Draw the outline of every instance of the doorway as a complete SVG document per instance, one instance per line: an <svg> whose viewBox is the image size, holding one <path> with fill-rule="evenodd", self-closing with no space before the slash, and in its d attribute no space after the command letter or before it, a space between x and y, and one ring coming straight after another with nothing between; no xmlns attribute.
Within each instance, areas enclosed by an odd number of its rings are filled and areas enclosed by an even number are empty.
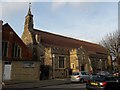
<svg viewBox="0 0 120 90"><path fill-rule="evenodd" d="M81 71L84 71L84 65L81 66Z"/></svg>
<svg viewBox="0 0 120 90"><path fill-rule="evenodd" d="M3 80L10 80L11 78L11 62L5 62L4 65L3 78Z"/></svg>

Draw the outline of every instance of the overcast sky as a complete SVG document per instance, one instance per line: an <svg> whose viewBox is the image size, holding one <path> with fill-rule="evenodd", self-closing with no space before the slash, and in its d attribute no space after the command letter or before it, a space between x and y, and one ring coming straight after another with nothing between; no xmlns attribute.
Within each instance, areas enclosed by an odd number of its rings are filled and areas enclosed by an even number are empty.
<svg viewBox="0 0 120 90"><path fill-rule="evenodd" d="M31 0L32 2L32 6L31 9L33 16L34 14L33 20L34 18L34 28L53 33L65 36L74 38L91 42L96 43L98 43L105 35L118 29L118 0L109 0L111 2L108 2L108 0L105 2L97 2L103 0L89 0L92 2L87 2L88 0L84 0L85 2L42 2L43 1L43 0L41 0L41 2L35 2L35 0ZM27 14L29 5L28 2L14 2L14 0L4 0L0 6L1 8L2 6L2 17L1 17L4 22L5 23L9 23L10 25L19 36L21 37L22 34L24 29L24 25L25 17ZM49 0L44 0L45 1L51 1ZM26 1L30 1L30 0L26 0ZM116 1L117 2L112 2L114 1ZM56 0L52 0L54 1Z"/></svg>

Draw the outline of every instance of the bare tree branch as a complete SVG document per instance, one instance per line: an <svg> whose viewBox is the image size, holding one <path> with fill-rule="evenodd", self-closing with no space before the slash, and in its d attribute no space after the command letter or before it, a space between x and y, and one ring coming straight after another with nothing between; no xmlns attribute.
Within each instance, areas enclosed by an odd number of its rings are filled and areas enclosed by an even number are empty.
<svg viewBox="0 0 120 90"><path fill-rule="evenodd" d="M120 31L118 30L115 31L115 32L107 34L105 38L101 40L100 44L106 48L110 53L110 54L116 58L116 59L119 58L120 58Z"/></svg>

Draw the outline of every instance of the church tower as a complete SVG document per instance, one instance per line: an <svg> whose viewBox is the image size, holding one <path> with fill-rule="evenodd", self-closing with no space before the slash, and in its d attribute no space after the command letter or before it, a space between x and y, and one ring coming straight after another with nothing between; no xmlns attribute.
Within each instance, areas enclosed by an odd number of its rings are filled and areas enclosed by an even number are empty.
<svg viewBox="0 0 120 90"><path fill-rule="evenodd" d="M33 16L31 12L31 3L29 3L29 8L27 16L25 17L25 21L24 30L27 30L32 31L33 29Z"/></svg>
<svg viewBox="0 0 120 90"><path fill-rule="evenodd" d="M28 12L25 18L24 29L23 33L21 39L22 37L22 40L26 45L32 52L33 54L33 58L37 60L38 60L37 57L38 56L37 53L37 47L36 49L37 45L35 37L36 34L33 27L33 16L31 12L31 3L29 3L29 7Z"/></svg>
<svg viewBox="0 0 120 90"><path fill-rule="evenodd" d="M25 18L24 29L24 31L21 38L22 38L23 42L30 48L32 48L31 45L33 45L34 32L33 25L33 16L31 12L31 3L29 3L29 7L28 12Z"/></svg>

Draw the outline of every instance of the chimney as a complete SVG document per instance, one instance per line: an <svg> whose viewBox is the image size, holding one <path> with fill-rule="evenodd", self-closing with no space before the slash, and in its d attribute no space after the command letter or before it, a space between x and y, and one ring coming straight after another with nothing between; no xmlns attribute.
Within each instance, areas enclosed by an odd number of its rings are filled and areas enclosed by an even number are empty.
<svg viewBox="0 0 120 90"><path fill-rule="evenodd" d="M2 31L2 28L3 22L4 21L0 20L0 31Z"/></svg>

